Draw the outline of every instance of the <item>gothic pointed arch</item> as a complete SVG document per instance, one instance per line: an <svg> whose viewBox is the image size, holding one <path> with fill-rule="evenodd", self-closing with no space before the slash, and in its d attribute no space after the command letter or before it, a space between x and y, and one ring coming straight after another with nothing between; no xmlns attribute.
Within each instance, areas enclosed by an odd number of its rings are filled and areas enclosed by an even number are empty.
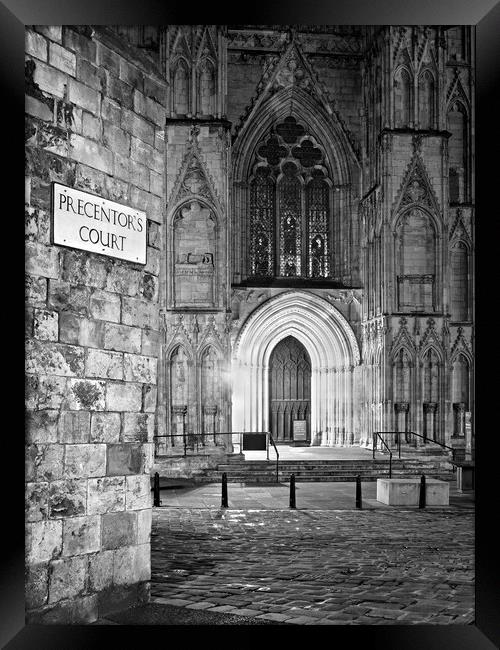
<svg viewBox="0 0 500 650"><path fill-rule="evenodd" d="M405 208L414 207L425 207L435 223L436 229L440 232L442 226L441 221L441 210L439 201L433 188L425 165L420 155L415 152L406 170L398 192L394 201L392 210L393 218L393 227L397 218Z"/></svg>
<svg viewBox="0 0 500 650"><path fill-rule="evenodd" d="M395 128L406 128L413 125L413 102L414 98L413 93L413 76L407 64L402 64L397 67L394 73L393 79L394 99L394 112L393 119Z"/></svg>
<svg viewBox="0 0 500 650"><path fill-rule="evenodd" d="M418 83L418 113L419 125L421 129L431 129L435 128L436 118L436 81L434 73L427 65L419 72Z"/></svg>

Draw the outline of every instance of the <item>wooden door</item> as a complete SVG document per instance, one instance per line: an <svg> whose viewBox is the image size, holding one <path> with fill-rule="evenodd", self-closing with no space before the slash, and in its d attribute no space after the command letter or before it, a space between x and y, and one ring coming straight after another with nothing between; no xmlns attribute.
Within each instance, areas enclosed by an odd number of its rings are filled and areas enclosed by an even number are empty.
<svg viewBox="0 0 500 650"><path fill-rule="evenodd" d="M306 420L306 440L310 442L310 401L311 365L308 353L302 344L295 337L289 336L278 343L271 354L269 375L270 415L270 430L276 442L289 442L293 440L293 420Z"/></svg>

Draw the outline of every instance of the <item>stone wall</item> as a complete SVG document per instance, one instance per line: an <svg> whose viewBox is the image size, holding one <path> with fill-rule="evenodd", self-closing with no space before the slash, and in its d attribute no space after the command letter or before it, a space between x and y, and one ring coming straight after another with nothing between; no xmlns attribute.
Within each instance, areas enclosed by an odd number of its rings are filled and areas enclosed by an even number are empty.
<svg viewBox="0 0 500 650"><path fill-rule="evenodd" d="M151 498L150 485L157 399L158 319L158 290L164 204L164 133L166 85L152 59L122 41L106 28L42 26L26 28L26 382L26 605L28 622L93 622L98 616L148 597L150 566ZM146 266L50 244L50 201L52 180L146 211L148 221Z"/></svg>

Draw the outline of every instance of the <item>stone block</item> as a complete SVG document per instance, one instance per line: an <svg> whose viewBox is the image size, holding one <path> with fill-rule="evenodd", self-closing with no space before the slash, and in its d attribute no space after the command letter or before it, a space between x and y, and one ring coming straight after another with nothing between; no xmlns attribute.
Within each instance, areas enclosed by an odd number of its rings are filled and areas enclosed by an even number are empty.
<svg viewBox="0 0 500 650"><path fill-rule="evenodd" d="M70 303L72 311L81 315L88 316L89 314L89 306L90 294L91 290L89 287L82 285L76 286L70 286Z"/></svg>
<svg viewBox="0 0 500 650"><path fill-rule="evenodd" d="M51 560L59 556L62 548L62 521L54 520L44 520L26 524L26 530L25 546L27 562L30 566Z"/></svg>
<svg viewBox="0 0 500 650"><path fill-rule="evenodd" d="M119 585L113 584L111 588L105 589L98 594L99 602L99 614L101 617L113 612L125 610L135 606L139 603L148 602L149 596L148 584L144 583L138 584L137 583L130 585ZM116 553L113 550L113 555Z"/></svg>
<svg viewBox="0 0 500 650"><path fill-rule="evenodd" d="M124 81L132 87L142 91L143 85L143 73L140 69L126 61L125 59L121 58L120 61L120 65L119 78Z"/></svg>
<svg viewBox="0 0 500 650"><path fill-rule="evenodd" d="M80 57L77 60L76 76L77 80L99 92L105 92L106 79L106 75L104 70L98 68L90 62Z"/></svg>
<svg viewBox="0 0 500 650"><path fill-rule="evenodd" d="M122 547L134 546L137 542L137 515L133 512L122 512L118 513L111 513L102 515L102 548L107 550L112 549L118 549Z"/></svg>
<svg viewBox="0 0 500 650"><path fill-rule="evenodd" d="M89 166L109 174L113 174L113 156L112 152L101 145L77 134L71 134L70 138L71 156L75 161L83 163ZM90 102L89 100L88 105L83 107L90 111L92 107ZM93 89L88 88L88 92Z"/></svg>
<svg viewBox="0 0 500 650"><path fill-rule="evenodd" d="M33 80L39 87L42 92L47 93L61 99L65 98L64 97L67 80L67 76L62 72L40 61L36 61L36 64L33 75Z"/></svg>
<svg viewBox="0 0 500 650"><path fill-rule="evenodd" d="M138 533L137 538L137 544L150 544L151 537L152 517L152 511L151 507L137 512L137 529Z"/></svg>
<svg viewBox="0 0 500 650"><path fill-rule="evenodd" d="M27 94L25 96L25 112L26 114L37 118L44 121L51 122L53 119L53 112L47 104ZM24 201L29 203L29 199Z"/></svg>
<svg viewBox="0 0 500 650"><path fill-rule="evenodd" d="M159 276L160 270L160 251L155 248L148 247L147 252L147 263L144 269L146 273L150 273L156 276Z"/></svg>
<svg viewBox="0 0 500 650"><path fill-rule="evenodd" d="M153 329L158 329L159 316L158 312L159 308L157 304L147 300L139 298L123 297L122 302L122 323L125 325L133 325L136 327L149 327Z"/></svg>
<svg viewBox="0 0 500 650"><path fill-rule="evenodd" d="M154 464L155 452L155 445L153 442L148 442L143 444L142 450L143 458L143 471L147 473L151 472ZM153 440L153 435L148 439L151 441Z"/></svg>
<svg viewBox="0 0 500 650"><path fill-rule="evenodd" d="M39 409L57 409L61 407L66 398L67 392L67 384L69 380L64 377L52 376L44 376L38 377L37 394L37 404ZM33 380L28 374L28 381L32 382Z"/></svg>
<svg viewBox="0 0 500 650"><path fill-rule="evenodd" d="M47 61L48 53L48 43L44 37L38 33L27 29L25 33L25 53L30 55L45 62Z"/></svg>
<svg viewBox="0 0 500 650"><path fill-rule="evenodd" d="M52 341L58 341L58 313L55 311L51 311L40 309L35 309L34 313L33 330L33 336L39 340Z"/></svg>
<svg viewBox="0 0 500 650"><path fill-rule="evenodd" d="M405 506L418 506L419 502L420 486L420 478L411 479L407 478L404 479L377 479L377 500L388 505ZM434 479L426 479L426 505L449 505L449 485L447 482Z"/></svg>
<svg viewBox="0 0 500 650"><path fill-rule="evenodd" d="M114 554L113 550L100 550L97 554L89 556L88 574L89 580L89 589L92 591L101 591L111 586L113 578L113 564Z"/></svg>
<svg viewBox="0 0 500 650"><path fill-rule="evenodd" d="M160 224L163 222L163 216L164 208L163 199L161 198L134 186L131 186L130 197L130 204L138 209L145 211L148 218Z"/></svg>
<svg viewBox="0 0 500 650"><path fill-rule="evenodd" d="M88 443L90 436L90 412L78 411L74 412L70 411L66 411L61 413L58 427L60 443Z"/></svg>
<svg viewBox="0 0 500 650"><path fill-rule="evenodd" d="M144 94L164 106L168 105L167 104L167 82L162 80L151 78L153 77L144 77ZM162 122L159 126L163 126Z"/></svg>
<svg viewBox="0 0 500 650"><path fill-rule="evenodd" d="M124 372L126 381L139 382L143 383L156 384L157 376L157 358L125 353L124 356Z"/></svg>
<svg viewBox="0 0 500 650"><path fill-rule="evenodd" d="M26 483L25 490L25 520L28 522L39 521L47 518L48 514L48 504L49 482L37 482L35 483Z"/></svg>
<svg viewBox="0 0 500 650"><path fill-rule="evenodd" d="M129 85L112 74L107 74L107 95L118 103L122 108L129 109L133 108L133 102L132 89Z"/></svg>
<svg viewBox="0 0 500 650"><path fill-rule="evenodd" d="M101 411L105 410L105 381L85 379L81 380L70 379L68 383L67 404L68 410L82 410Z"/></svg>
<svg viewBox="0 0 500 650"><path fill-rule="evenodd" d="M26 567L25 596L25 605L27 610L42 607L47 603L48 597L49 567L49 562L43 562L32 565Z"/></svg>
<svg viewBox="0 0 500 650"><path fill-rule="evenodd" d="M135 112L157 125L163 125L165 121L166 115L165 107L149 97L145 96L143 93L136 89L133 95L133 107Z"/></svg>
<svg viewBox="0 0 500 650"><path fill-rule="evenodd" d="M57 279L52 279L48 281L48 306L53 308L62 310L67 309L70 305L70 286L69 282L65 282Z"/></svg>
<svg viewBox="0 0 500 650"><path fill-rule="evenodd" d="M146 191L149 191L150 187L150 172L146 166L130 158L129 161L129 173L130 179L133 184Z"/></svg>
<svg viewBox="0 0 500 650"><path fill-rule="evenodd" d="M158 249L161 247L161 237L160 226L156 223L154 221L148 220L147 241L148 246L151 246Z"/></svg>
<svg viewBox="0 0 500 650"><path fill-rule="evenodd" d="M94 377L116 379L123 379L123 353L94 349L88 349L85 366L85 375L88 377Z"/></svg>
<svg viewBox="0 0 500 650"><path fill-rule="evenodd" d="M65 48L72 50L77 53L79 59L82 58L91 62L96 62L96 43L89 38L77 32L69 26L64 26L63 30L62 39Z"/></svg>
<svg viewBox="0 0 500 650"><path fill-rule="evenodd" d="M32 340L26 342L25 352L26 362L26 372L42 375L57 375L69 377L83 376L84 368L84 350L79 347L60 343L46 342Z"/></svg>
<svg viewBox="0 0 500 650"><path fill-rule="evenodd" d="M107 349L132 353L139 353L141 349L141 330L137 327L115 324L106 322L105 324L104 347Z"/></svg>
<svg viewBox="0 0 500 650"><path fill-rule="evenodd" d="M44 304L47 299L47 280L42 277L33 277L29 275L25 275L25 302L32 305Z"/></svg>
<svg viewBox="0 0 500 650"><path fill-rule="evenodd" d="M159 281L157 276L152 275L149 273L145 273L142 275L142 279L140 287L140 294L147 300L156 302L158 299L158 289ZM152 251L154 253L158 252L154 249L148 248L147 252L148 257Z"/></svg>
<svg viewBox="0 0 500 650"><path fill-rule="evenodd" d="M27 411L25 422L26 443L31 444L36 443L41 444L56 443L58 440L58 432L59 410L38 410L36 411Z"/></svg>
<svg viewBox="0 0 500 650"><path fill-rule="evenodd" d="M59 316L59 333L60 341L63 343L78 345L80 341L81 318L76 314L68 312L62 312ZM69 296L69 287L68 289L68 298Z"/></svg>
<svg viewBox="0 0 500 650"><path fill-rule="evenodd" d="M130 476L126 476L126 510L140 510L151 507L151 487L149 474L140 474L142 475Z"/></svg>
<svg viewBox="0 0 500 650"><path fill-rule="evenodd" d="M156 386L150 385L144 385L143 388L143 406L142 410L145 412L155 412L157 404L157 390Z"/></svg>
<svg viewBox="0 0 500 650"><path fill-rule="evenodd" d="M113 571L113 582L118 585L133 584L137 582L136 559L136 546L127 546L122 548L118 548L115 552Z"/></svg>
<svg viewBox="0 0 500 650"><path fill-rule="evenodd" d="M111 49L104 45L103 43L97 42L97 63L105 69L113 73L117 76L119 76L120 69L120 65L121 57Z"/></svg>
<svg viewBox="0 0 500 650"><path fill-rule="evenodd" d="M82 113L82 135L85 137L90 138L94 140L101 140L101 123L99 119L88 112L84 111Z"/></svg>
<svg viewBox="0 0 500 650"><path fill-rule="evenodd" d="M100 348L104 347L105 335L105 324L103 321L87 320L80 320L79 337L78 341L80 345L87 347Z"/></svg>
<svg viewBox="0 0 500 650"><path fill-rule="evenodd" d="M94 623L97 619L98 615L98 594L73 598L59 601L53 605L27 613L27 621L29 624L50 625L69 625L80 624L82 625Z"/></svg>
<svg viewBox="0 0 500 650"><path fill-rule="evenodd" d="M74 76L76 75L76 55L55 42L49 42L49 52L48 56L49 64L69 75Z"/></svg>
<svg viewBox="0 0 500 650"><path fill-rule="evenodd" d="M60 43L62 40L62 26L46 25L36 25L35 30L49 39Z"/></svg>
<svg viewBox="0 0 500 650"><path fill-rule="evenodd" d="M152 124L143 118L137 115L129 109L122 109L120 126L126 131L137 138L150 145L154 144L154 128Z"/></svg>
<svg viewBox="0 0 500 650"><path fill-rule="evenodd" d="M75 444L66 446L64 471L66 477L71 478L84 478L103 476L106 474L106 445L98 443L90 443L88 444Z"/></svg>
<svg viewBox="0 0 500 650"><path fill-rule="evenodd" d="M74 517L63 520L63 538L62 555L67 556L82 555L98 551L100 549L101 519L98 515L94 516Z"/></svg>
<svg viewBox="0 0 500 650"><path fill-rule="evenodd" d="M124 413L122 440L124 442L146 442L154 437L154 413Z"/></svg>
<svg viewBox="0 0 500 650"><path fill-rule="evenodd" d="M65 250L64 253L62 269L62 279L69 282L73 285L78 285L103 289L106 281L109 268L113 262L108 258L97 256L90 256L89 253L75 250ZM90 168L79 166L77 168L79 174L83 174L83 169L87 173ZM99 174L97 170L93 170L95 174Z"/></svg>
<svg viewBox="0 0 500 650"><path fill-rule="evenodd" d="M115 263L109 273L106 284L106 290L127 296L133 296L137 295L141 275L140 271L132 269L127 265L120 263Z"/></svg>
<svg viewBox="0 0 500 650"><path fill-rule="evenodd" d="M163 175L159 174L151 169L149 175L149 187L150 191L158 196L163 196L164 192L164 180Z"/></svg>
<svg viewBox="0 0 500 650"><path fill-rule="evenodd" d="M102 119L107 120L115 124L120 124L121 113L121 109L119 105L114 101L106 97L103 97L101 108L101 115Z"/></svg>
<svg viewBox="0 0 500 650"><path fill-rule="evenodd" d="M130 135L114 124L110 122L104 121L103 124L103 144L116 153L124 156L128 156L130 151Z"/></svg>
<svg viewBox="0 0 500 650"><path fill-rule="evenodd" d="M119 444L109 444L107 450L107 469L106 474L109 476L119 476L139 474L143 471L143 460L141 448L143 446L139 443L121 443Z"/></svg>
<svg viewBox="0 0 500 650"><path fill-rule="evenodd" d="M42 277L57 279L59 275L59 251L53 247L46 246L42 244L27 242L25 246L25 272L33 276L44 276Z"/></svg>
<svg viewBox="0 0 500 650"><path fill-rule="evenodd" d="M87 482L84 478L80 480L63 480L53 481L49 487L49 516L54 519L78 516L86 514L87 486Z"/></svg>
<svg viewBox="0 0 500 650"><path fill-rule="evenodd" d="M148 356L157 357L159 352L160 339L160 335L158 331L145 328L142 331L141 354Z"/></svg>
<svg viewBox="0 0 500 650"><path fill-rule="evenodd" d="M107 387L106 402L106 410L110 411L129 412L137 412L141 410L142 402L142 388L141 384L110 382Z"/></svg>
<svg viewBox="0 0 500 650"><path fill-rule="evenodd" d="M158 174L164 174L164 164L165 166L164 156L148 143L136 137L131 137L131 143L130 154L133 159L144 164L147 160L147 166Z"/></svg>
<svg viewBox="0 0 500 650"><path fill-rule="evenodd" d="M87 556L78 556L74 557L55 560L51 566L51 573L49 587L49 604L65 599L70 599L82 594L85 588L85 584L88 561Z"/></svg>
<svg viewBox="0 0 500 650"><path fill-rule="evenodd" d="M93 412L91 419L91 427L90 438L91 442L118 443L119 441L121 426L121 415L118 413L109 413Z"/></svg>
<svg viewBox="0 0 500 650"><path fill-rule="evenodd" d="M56 444L34 444L26 446L26 458L25 477L26 481L53 481L62 477L62 472L64 448L60 445Z"/></svg>
<svg viewBox="0 0 500 650"><path fill-rule="evenodd" d="M88 484L87 509L88 514L104 514L110 512L117 512L125 510L125 481L124 477L104 477L96 479L89 479Z"/></svg>

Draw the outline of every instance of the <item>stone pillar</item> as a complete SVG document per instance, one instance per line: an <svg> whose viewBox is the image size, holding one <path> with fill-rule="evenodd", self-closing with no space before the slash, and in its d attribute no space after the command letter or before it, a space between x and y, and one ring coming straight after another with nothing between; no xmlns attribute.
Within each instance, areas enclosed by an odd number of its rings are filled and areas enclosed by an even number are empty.
<svg viewBox="0 0 500 650"><path fill-rule="evenodd" d="M398 402L394 404L396 416L395 421L395 431L398 432L398 436L395 437L399 439L399 434L405 434L402 441L403 441L409 444L410 440L406 432L408 431L408 424L409 402Z"/></svg>
<svg viewBox="0 0 500 650"><path fill-rule="evenodd" d="M454 422L453 435L455 437L465 437L465 417L466 405L463 401L458 403L453 403Z"/></svg>
<svg viewBox="0 0 500 650"><path fill-rule="evenodd" d="M423 428L424 444L428 439L432 440L436 440L436 421L437 403L433 402L427 402L423 404Z"/></svg>
<svg viewBox="0 0 500 650"><path fill-rule="evenodd" d="M186 434L186 427L187 405L176 405L171 407L172 415L172 421L171 430L172 434L171 443L173 449L183 447Z"/></svg>

